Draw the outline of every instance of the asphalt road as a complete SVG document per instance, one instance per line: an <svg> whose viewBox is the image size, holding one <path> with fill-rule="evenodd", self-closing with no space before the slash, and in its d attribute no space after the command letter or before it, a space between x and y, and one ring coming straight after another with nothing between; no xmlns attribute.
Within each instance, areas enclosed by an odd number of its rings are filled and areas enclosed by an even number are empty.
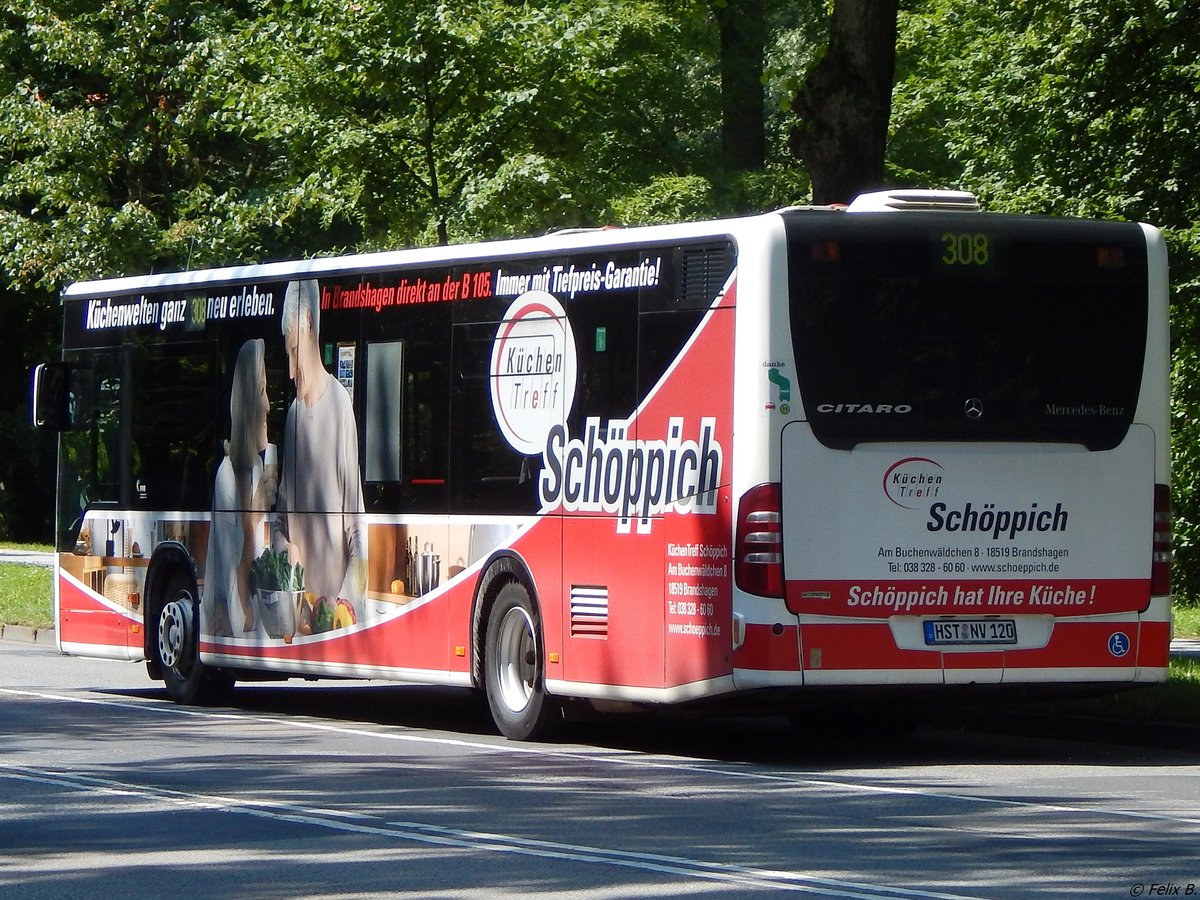
<svg viewBox="0 0 1200 900"><path fill-rule="evenodd" d="M904 739L856 741L817 735L803 742L783 719L614 718L572 725L558 744L513 744L493 734L481 708L466 693L421 687L301 683L239 687L232 708L184 708L172 705L139 665L63 658L46 645L0 641L0 892L11 897L474 897L551 895L583 898L753 896L784 893L879 900L946 898L1107 897L1200 895L1200 752L1041 739L1010 734L925 728Z"/></svg>
<svg viewBox="0 0 1200 900"><path fill-rule="evenodd" d="M54 554L50 552L15 548L0 548L0 563L12 563L45 567L51 567L54 563Z"/></svg>

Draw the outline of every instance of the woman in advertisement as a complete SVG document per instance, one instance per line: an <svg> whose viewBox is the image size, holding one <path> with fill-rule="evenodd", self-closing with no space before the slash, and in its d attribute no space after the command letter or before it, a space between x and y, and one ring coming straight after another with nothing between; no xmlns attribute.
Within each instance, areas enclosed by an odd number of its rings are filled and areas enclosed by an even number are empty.
<svg viewBox="0 0 1200 900"><path fill-rule="evenodd" d="M263 339L255 339L244 342L236 359L230 401L231 424L229 440L225 442L225 454L215 478L212 520L204 583L204 603L208 632L222 636L253 633L256 626L249 568L264 544L263 525L265 514L274 504L279 471L267 433L268 400Z"/></svg>

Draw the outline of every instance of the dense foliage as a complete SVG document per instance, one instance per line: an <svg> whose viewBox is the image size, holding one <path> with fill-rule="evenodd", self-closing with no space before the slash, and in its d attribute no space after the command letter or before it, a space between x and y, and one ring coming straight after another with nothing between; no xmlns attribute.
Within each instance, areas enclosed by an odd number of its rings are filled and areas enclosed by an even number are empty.
<svg viewBox="0 0 1200 900"><path fill-rule="evenodd" d="M49 444L25 428L28 364L51 355L57 336L57 293L74 278L529 233L573 225L694 218L803 201L809 196L809 175L787 147L797 123L793 100L824 53L831 5L823 0L466 0L237 0L219 3L178 0L13 0L0 15L0 335L11 344L0 377L0 536L38 537L49 533ZM976 192L990 209L1127 218L1152 222L1166 229L1172 250L1178 570L1187 596L1200 596L1200 318L1200 170L1200 8L1185 0L909 0L901 3L886 178L894 184L962 187ZM763 72L765 163L758 169L732 164L724 122L756 66ZM739 19L762 8L767 19L755 58L733 67Z"/></svg>

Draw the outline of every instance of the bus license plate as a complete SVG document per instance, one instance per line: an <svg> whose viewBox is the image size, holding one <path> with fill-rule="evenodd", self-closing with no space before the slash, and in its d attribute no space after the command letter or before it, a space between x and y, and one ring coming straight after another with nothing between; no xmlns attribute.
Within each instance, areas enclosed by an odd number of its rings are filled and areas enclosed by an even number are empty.
<svg viewBox="0 0 1200 900"><path fill-rule="evenodd" d="M955 620L928 620L923 623L925 643L929 646L964 645L1004 645L1017 643L1015 619L957 619Z"/></svg>

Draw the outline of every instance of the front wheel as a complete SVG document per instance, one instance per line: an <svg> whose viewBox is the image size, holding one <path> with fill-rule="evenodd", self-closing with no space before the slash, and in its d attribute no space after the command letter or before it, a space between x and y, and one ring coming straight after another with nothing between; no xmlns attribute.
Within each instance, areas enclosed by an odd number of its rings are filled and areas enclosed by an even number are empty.
<svg viewBox="0 0 1200 900"><path fill-rule="evenodd" d="M197 593L191 580L176 573L170 581L164 602L158 616L155 652L168 695L177 703L192 705L215 701L227 694L233 685L233 679L221 672L210 669L199 660L198 646L200 615Z"/></svg>
<svg viewBox="0 0 1200 900"><path fill-rule="evenodd" d="M513 740L532 740L546 736L561 719L561 711L555 701L546 695L544 688L544 662L539 617L527 590L521 582L509 582L499 591L488 619L484 659L486 693L492 717L502 734Z"/></svg>

